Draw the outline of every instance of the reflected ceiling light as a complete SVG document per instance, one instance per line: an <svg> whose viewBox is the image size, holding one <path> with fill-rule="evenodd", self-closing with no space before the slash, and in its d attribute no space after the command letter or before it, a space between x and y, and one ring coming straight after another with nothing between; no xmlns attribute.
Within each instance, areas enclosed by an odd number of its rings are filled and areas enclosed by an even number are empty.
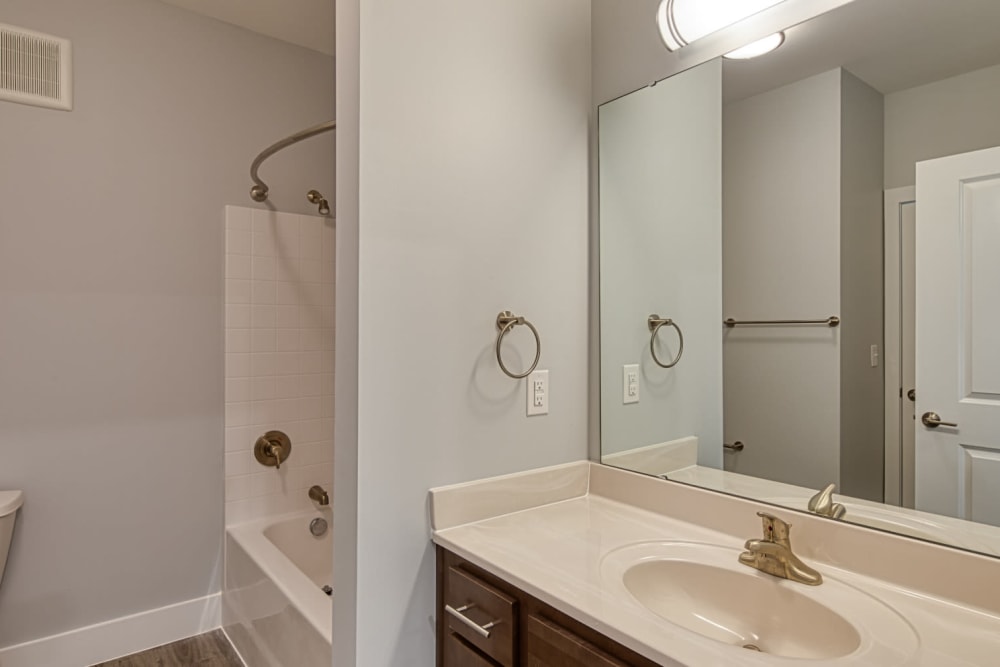
<svg viewBox="0 0 1000 667"><path fill-rule="evenodd" d="M779 32L746 45L724 55L723 57L729 59L750 59L772 52L784 43L785 37L784 32Z"/></svg>
<svg viewBox="0 0 1000 667"><path fill-rule="evenodd" d="M745 18L784 1L785 0L661 0L657 13L657 24L663 41L668 50L674 51L700 38L736 23Z"/></svg>

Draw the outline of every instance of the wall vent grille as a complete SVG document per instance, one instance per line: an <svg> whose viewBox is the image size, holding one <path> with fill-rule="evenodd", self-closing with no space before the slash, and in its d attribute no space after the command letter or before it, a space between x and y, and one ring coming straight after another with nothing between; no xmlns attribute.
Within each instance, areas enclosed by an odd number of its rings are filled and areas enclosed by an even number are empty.
<svg viewBox="0 0 1000 667"><path fill-rule="evenodd" d="M72 109L72 89L71 46L68 40L0 23L0 99L29 105L66 110Z"/></svg>

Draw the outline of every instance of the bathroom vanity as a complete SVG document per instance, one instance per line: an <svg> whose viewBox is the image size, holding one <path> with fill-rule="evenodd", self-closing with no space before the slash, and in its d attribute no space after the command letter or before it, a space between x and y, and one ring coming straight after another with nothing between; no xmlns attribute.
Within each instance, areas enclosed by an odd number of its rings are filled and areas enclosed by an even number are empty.
<svg viewBox="0 0 1000 667"><path fill-rule="evenodd" d="M536 665L558 665L569 667L634 665L638 667L655 667L655 663L613 641L604 635L463 558L441 547L437 547L438 615L438 666L445 667Z"/></svg>
<svg viewBox="0 0 1000 667"><path fill-rule="evenodd" d="M772 509L750 501L587 462L577 463L431 490L433 537L438 553L438 665L444 665L852 665L931 665L938 667L993 664L1000 649L1000 562L991 558L813 516ZM760 510L772 511L790 523L791 549L824 580L813 586L767 574L738 562L747 542L763 538Z"/></svg>

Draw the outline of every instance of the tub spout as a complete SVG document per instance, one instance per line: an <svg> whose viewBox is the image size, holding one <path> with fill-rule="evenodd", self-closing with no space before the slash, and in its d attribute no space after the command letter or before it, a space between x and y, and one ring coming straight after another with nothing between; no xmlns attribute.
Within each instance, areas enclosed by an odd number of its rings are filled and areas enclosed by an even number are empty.
<svg viewBox="0 0 1000 667"><path fill-rule="evenodd" d="M308 492L309 498L321 506L329 506L329 497L328 492L318 485L313 485Z"/></svg>

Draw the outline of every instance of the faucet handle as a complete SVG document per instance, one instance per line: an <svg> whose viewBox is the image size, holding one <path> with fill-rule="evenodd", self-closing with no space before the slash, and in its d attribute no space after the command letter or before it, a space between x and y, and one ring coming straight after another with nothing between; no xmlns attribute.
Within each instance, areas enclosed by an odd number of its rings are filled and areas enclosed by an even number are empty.
<svg viewBox="0 0 1000 667"><path fill-rule="evenodd" d="M762 520L763 540L788 545L790 540L789 533L792 525L775 516L766 512L757 512L757 514Z"/></svg>
<svg viewBox="0 0 1000 667"><path fill-rule="evenodd" d="M254 446L254 453L256 460L264 466L273 467L279 470L282 463L288 460L292 449L290 440L285 433L278 431L268 431L257 439Z"/></svg>
<svg viewBox="0 0 1000 667"><path fill-rule="evenodd" d="M807 504L807 509L812 512L821 515L831 517L835 519L840 519L846 514L846 509L844 505L833 501L833 493L836 485L832 482L823 489L810 498Z"/></svg>

